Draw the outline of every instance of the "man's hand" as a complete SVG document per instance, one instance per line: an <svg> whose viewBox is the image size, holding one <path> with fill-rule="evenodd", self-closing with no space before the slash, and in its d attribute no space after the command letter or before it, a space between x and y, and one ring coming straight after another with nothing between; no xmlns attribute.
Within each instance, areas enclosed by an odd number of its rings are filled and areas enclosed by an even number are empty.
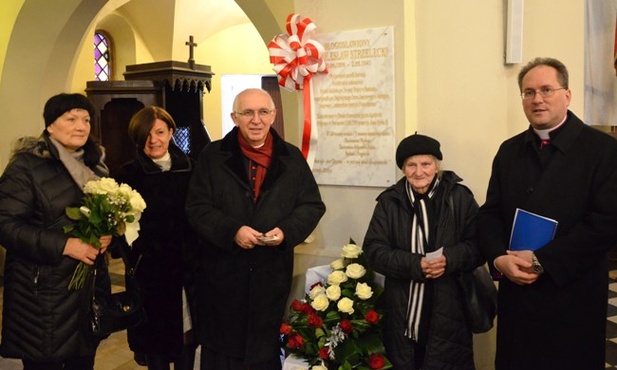
<svg viewBox="0 0 617 370"><path fill-rule="evenodd" d="M506 278L515 283L521 285L527 285L536 281L539 277L539 275L533 272L532 269L531 257L532 253L531 251L508 251L508 254L497 257L494 261L495 266Z"/></svg>
<svg viewBox="0 0 617 370"><path fill-rule="evenodd" d="M283 232L280 228L276 227L271 230L267 232L261 236L265 238L259 238L259 245L272 246L278 246L284 241L285 237Z"/></svg>
<svg viewBox="0 0 617 370"><path fill-rule="evenodd" d="M254 248L256 244L264 245L257 238L262 235L262 233L248 226L244 225L239 229L234 237L234 240L237 245L244 249L250 249Z"/></svg>

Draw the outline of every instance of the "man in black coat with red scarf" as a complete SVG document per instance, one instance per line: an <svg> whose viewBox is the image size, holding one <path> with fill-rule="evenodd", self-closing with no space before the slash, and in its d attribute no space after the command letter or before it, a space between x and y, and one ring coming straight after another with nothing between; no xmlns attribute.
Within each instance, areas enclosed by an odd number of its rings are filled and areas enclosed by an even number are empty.
<svg viewBox="0 0 617 370"><path fill-rule="evenodd" d="M186 208L189 221L203 240L202 273L197 282L197 295L201 327L198 334L202 349L201 370L274 370L281 369L279 331L292 281L294 247L304 241L314 229L325 211L316 182L308 165L298 148L286 142L271 128L276 112L272 99L268 93L259 89L247 89L237 95L231 115L236 127L222 139L209 144L201 154L190 182Z"/></svg>

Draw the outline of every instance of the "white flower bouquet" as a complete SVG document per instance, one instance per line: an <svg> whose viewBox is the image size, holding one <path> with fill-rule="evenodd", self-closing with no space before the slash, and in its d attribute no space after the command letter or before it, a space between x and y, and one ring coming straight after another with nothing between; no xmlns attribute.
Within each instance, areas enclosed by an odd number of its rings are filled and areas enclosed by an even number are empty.
<svg viewBox="0 0 617 370"><path fill-rule="evenodd" d="M385 354L381 336L381 324L382 314L376 306L376 302L383 290L381 286L375 283L375 274L367 265L361 248L351 241L342 248L341 257L330 264L331 272L324 283L319 282L313 285L303 301L294 300L291 305L291 314L281 325L280 332L283 337L283 345L287 352L297 355L308 363L310 370L390 369L392 366Z"/></svg>
<svg viewBox="0 0 617 370"><path fill-rule="evenodd" d="M100 247L99 238L105 235L119 236L124 235L128 244L131 245L138 236L139 230L139 219L147 205L139 193L126 184L119 184L112 178L104 177L98 180L89 181L84 186L84 197L82 207L66 207L66 215L76 222L64 227L64 232L69 235L78 238L86 243ZM77 267L69 284L69 289L80 289L84 286L90 267L81 261Z"/></svg>

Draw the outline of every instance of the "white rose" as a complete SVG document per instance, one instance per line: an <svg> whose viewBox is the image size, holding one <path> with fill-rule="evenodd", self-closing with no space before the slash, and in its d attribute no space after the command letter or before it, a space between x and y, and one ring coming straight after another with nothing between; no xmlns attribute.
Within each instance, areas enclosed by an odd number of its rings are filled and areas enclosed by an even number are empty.
<svg viewBox="0 0 617 370"><path fill-rule="evenodd" d="M337 304L338 309L339 311L344 313L353 314L354 311L353 306L354 302L350 298L344 297Z"/></svg>
<svg viewBox="0 0 617 370"><path fill-rule="evenodd" d="M330 285L337 285L342 283L348 280L348 278L346 274L342 271L334 271L328 276L327 281Z"/></svg>
<svg viewBox="0 0 617 370"><path fill-rule="evenodd" d="M89 194L106 194L116 192L118 189L118 183L112 178L104 177L100 179L88 181L84 186L84 193Z"/></svg>
<svg viewBox="0 0 617 370"><path fill-rule="evenodd" d="M328 370L325 366L319 365L315 365L310 368L310 370Z"/></svg>
<svg viewBox="0 0 617 370"><path fill-rule="evenodd" d="M129 197L129 202L131 206L131 209L136 212L143 212L146 207L146 203L142 197L137 191L133 190L132 190Z"/></svg>
<svg viewBox="0 0 617 370"><path fill-rule="evenodd" d="M141 213L146 208L146 204L142 197L136 190L132 189L129 185L123 183L119 185L118 192L124 200L129 203L132 213Z"/></svg>
<svg viewBox="0 0 617 370"><path fill-rule="evenodd" d="M325 294L321 294L314 298L314 299L311 303L311 305L315 310L320 311L324 311L328 308L329 304L329 300Z"/></svg>
<svg viewBox="0 0 617 370"><path fill-rule="evenodd" d="M131 195L131 193L133 190L130 186L124 183L121 183L119 186L119 193L120 193L128 199Z"/></svg>
<svg viewBox="0 0 617 370"><path fill-rule="evenodd" d="M353 279L358 279L365 275L366 274L366 270L361 264L355 263L351 263L353 264L348 265L346 269L345 274L349 277Z"/></svg>
<svg viewBox="0 0 617 370"><path fill-rule="evenodd" d="M352 259L357 258L361 253L362 255L362 249L355 244L348 244L344 246L343 247L341 255L342 257Z"/></svg>
<svg viewBox="0 0 617 370"><path fill-rule="evenodd" d="M360 299L365 300L370 299L373 294L372 288L367 284L365 283L357 283L356 288L355 295L359 297Z"/></svg>
<svg viewBox="0 0 617 370"><path fill-rule="evenodd" d="M334 301L338 300L340 298L341 294L341 290L339 285L331 285L326 289L325 293L329 300Z"/></svg>
<svg viewBox="0 0 617 370"><path fill-rule="evenodd" d="M337 259L330 263L330 268L331 266L332 270L339 270L344 268L345 267L343 259Z"/></svg>
<svg viewBox="0 0 617 370"><path fill-rule="evenodd" d="M309 297L314 300L317 296L325 293L325 288L321 285L318 284L313 287L309 293Z"/></svg>

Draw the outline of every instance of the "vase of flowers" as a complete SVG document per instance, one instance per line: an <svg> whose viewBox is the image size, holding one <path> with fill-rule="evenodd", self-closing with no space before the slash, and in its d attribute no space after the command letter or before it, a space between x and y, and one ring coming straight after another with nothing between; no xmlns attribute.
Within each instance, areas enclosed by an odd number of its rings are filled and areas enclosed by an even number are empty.
<svg viewBox="0 0 617 370"><path fill-rule="evenodd" d="M386 357L381 335L381 326L382 314L376 307L376 302L384 288L375 282L375 274L367 265L361 249L351 238L349 244L343 246L341 257L330 264L332 271L324 282L316 282L302 301L294 300L291 305L290 314L283 322L280 330L285 350L306 360L310 370L390 369L392 365Z"/></svg>
<svg viewBox="0 0 617 370"><path fill-rule="evenodd" d="M76 222L64 227L64 232L72 237L76 237L88 244L101 247L99 238L105 235L119 236L124 235L129 246L138 237L139 227L139 220L143 211L146 207L146 203L139 193L126 184L119 184L112 178L104 177L97 180L88 181L84 186L84 198L80 207L67 207L65 211L68 217ZM69 289L82 289L85 283L91 267L81 261L76 268L69 284Z"/></svg>

